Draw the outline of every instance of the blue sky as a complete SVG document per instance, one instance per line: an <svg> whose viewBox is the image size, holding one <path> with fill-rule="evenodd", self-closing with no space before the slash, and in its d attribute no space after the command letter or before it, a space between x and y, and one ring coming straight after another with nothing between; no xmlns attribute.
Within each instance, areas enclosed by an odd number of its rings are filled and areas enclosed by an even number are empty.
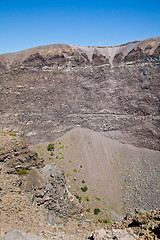
<svg viewBox="0 0 160 240"><path fill-rule="evenodd" d="M108 46L121 44L126 42L160 36L160 0L123 0L91 0L51 0L0 0L0 53L13 52L36 46L58 43L67 43L76 45L87 46L91 45Z"/></svg>

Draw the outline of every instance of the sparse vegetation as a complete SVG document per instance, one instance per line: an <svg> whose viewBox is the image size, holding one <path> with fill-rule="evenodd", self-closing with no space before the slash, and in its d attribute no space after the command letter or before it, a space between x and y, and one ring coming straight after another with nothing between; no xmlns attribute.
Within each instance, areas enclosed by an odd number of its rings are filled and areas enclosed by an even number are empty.
<svg viewBox="0 0 160 240"><path fill-rule="evenodd" d="M77 195L76 198L78 199L79 203L81 203L82 197L81 197Z"/></svg>
<svg viewBox="0 0 160 240"><path fill-rule="evenodd" d="M84 197L84 200L89 201L89 199L88 195Z"/></svg>
<svg viewBox="0 0 160 240"><path fill-rule="evenodd" d="M85 183L85 180L82 180L82 183Z"/></svg>
<svg viewBox="0 0 160 240"><path fill-rule="evenodd" d="M55 153L51 152L51 156L55 155L53 154Z"/></svg>
<svg viewBox="0 0 160 240"><path fill-rule="evenodd" d="M64 149L64 144L61 148L60 146L60 149Z"/></svg>
<svg viewBox="0 0 160 240"><path fill-rule="evenodd" d="M106 223L110 224L112 222L109 220L103 220L103 223Z"/></svg>
<svg viewBox="0 0 160 240"><path fill-rule="evenodd" d="M5 135L9 134L9 135L14 137L17 136L15 132L10 132L0 131L0 133L3 133Z"/></svg>
<svg viewBox="0 0 160 240"><path fill-rule="evenodd" d="M16 134L15 132L13 132L9 133L10 136L14 136L15 138Z"/></svg>
<svg viewBox="0 0 160 240"><path fill-rule="evenodd" d="M85 212L90 212L90 208L89 208L85 210L87 211Z"/></svg>
<svg viewBox="0 0 160 240"><path fill-rule="evenodd" d="M27 169L23 168L21 170L20 168L17 172L18 175L25 175L29 173L29 171Z"/></svg>
<svg viewBox="0 0 160 240"><path fill-rule="evenodd" d="M96 200L100 201L101 199L97 197L96 196Z"/></svg>
<svg viewBox="0 0 160 240"><path fill-rule="evenodd" d="M102 220L98 219L98 222L102 223L106 223L110 224L112 222L109 220L105 220L107 219Z"/></svg>
<svg viewBox="0 0 160 240"><path fill-rule="evenodd" d="M94 210L94 214L97 215L100 213L100 209L99 208L95 208Z"/></svg>
<svg viewBox="0 0 160 240"><path fill-rule="evenodd" d="M80 228L82 225L80 221L78 221L78 227Z"/></svg>
<svg viewBox="0 0 160 240"><path fill-rule="evenodd" d="M83 187L81 187L81 189L84 193L85 192L89 189L88 188L86 185Z"/></svg>
<svg viewBox="0 0 160 240"><path fill-rule="evenodd" d="M54 143L49 143L47 147L47 150L50 151L54 151Z"/></svg>
<svg viewBox="0 0 160 240"><path fill-rule="evenodd" d="M67 173L66 176L67 177L71 174Z"/></svg>

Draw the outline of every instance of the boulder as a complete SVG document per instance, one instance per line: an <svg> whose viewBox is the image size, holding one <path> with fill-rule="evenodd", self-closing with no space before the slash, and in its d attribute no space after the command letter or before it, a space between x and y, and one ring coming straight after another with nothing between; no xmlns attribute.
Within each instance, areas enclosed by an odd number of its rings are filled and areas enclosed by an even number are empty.
<svg viewBox="0 0 160 240"><path fill-rule="evenodd" d="M91 236L86 239L99 240L106 240L110 239L111 240L111 239L124 240L138 240L139 238L133 233L132 229L126 229L122 230L116 229L109 230L101 229L102 230L98 230L94 232L93 232Z"/></svg>
<svg viewBox="0 0 160 240"><path fill-rule="evenodd" d="M4 236L0 236L0 240L44 240L44 238L42 238L36 235L30 234L32 233L27 233L27 234L22 232L18 230L12 230L4 234Z"/></svg>

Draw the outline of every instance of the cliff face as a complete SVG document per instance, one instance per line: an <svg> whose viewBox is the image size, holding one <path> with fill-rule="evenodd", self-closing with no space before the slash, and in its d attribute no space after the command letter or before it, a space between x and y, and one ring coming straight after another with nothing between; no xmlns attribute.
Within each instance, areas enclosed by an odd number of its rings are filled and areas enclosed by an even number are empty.
<svg viewBox="0 0 160 240"><path fill-rule="evenodd" d="M78 126L104 132L109 136L117 139L125 143L130 143L136 146L159 150L159 107L160 51L160 38L154 38L125 44L113 47L82 47L64 44L59 44L34 48L15 53L0 55L1 106L1 116L0 127L5 130L14 130L19 133L26 136L28 143L37 143L41 141L49 141L58 137L68 130Z"/></svg>

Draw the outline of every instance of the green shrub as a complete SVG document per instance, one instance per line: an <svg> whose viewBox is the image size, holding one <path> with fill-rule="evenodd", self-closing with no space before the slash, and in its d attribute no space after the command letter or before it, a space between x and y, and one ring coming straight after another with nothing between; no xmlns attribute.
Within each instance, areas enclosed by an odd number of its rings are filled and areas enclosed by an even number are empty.
<svg viewBox="0 0 160 240"><path fill-rule="evenodd" d="M29 173L29 171L27 169L23 168L21 170L20 168L17 172L18 175L25 175Z"/></svg>
<svg viewBox="0 0 160 240"><path fill-rule="evenodd" d="M52 151L51 154L52 157L54 155Z"/></svg>
<svg viewBox="0 0 160 240"><path fill-rule="evenodd" d="M101 199L97 197L96 196L96 200L100 201Z"/></svg>
<svg viewBox="0 0 160 240"><path fill-rule="evenodd" d="M90 208L89 208L85 210L87 211L85 212L90 212Z"/></svg>
<svg viewBox="0 0 160 240"><path fill-rule="evenodd" d="M99 208L95 208L94 210L94 214L97 215L100 213L100 209Z"/></svg>
<svg viewBox="0 0 160 240"><path fill-rule="evenodd" d="M16 134L15 132L10 132L0 131L0 133L3 133L4 135L9 134L10 136L14 136L15 138Z"/></svg>
<svg viewBox="0 0 160 240"><path fill-rule="evenodd" d="M47 147L47 150L50 151L54 151L54 143L49 143Z"/></svg>
<svg viewBox="0 0 160 240"><path fill-rule="evenodd" d="M86 185L83 187L81 187L81 189L84 193L85 192L89 189L88 188Z"/></svg>
<svg viewBox="0 0 160 240"><path fill-rule="evenodd" d="M87 196L83 198L87 201L89 201L89 198L87 194Z"/></svg>
<svg viewBox="0 0 160 240"><path fill-rule="evenodd" d="M77 170L76 169L72 170L77 173Z"/></svg>
<svg viewBox="0 0 160 240"><path fill-rule="evenodd" d="M13 132L9 133L10 136L14 136L15 138L16 134L15 132Z"/></svg>
<svg viewBox="0 0 160 240"><path fill-rule="evenodd" d="M106 223L110 224L112 222L109 220L105 220L107 219L102 220L98 219L98 222L102 223Z"/></svg>
<svg viewBox="0 0 160 240"><path fill-rule="evenodd" d="M67 177L71 174L67 173L66 176Z"/></svg>
<svg viewBox="0 0 160 240"><path fill-rule="evenodd" d="M77 195L76 198L78 199L79 203L81 203L82 197L81 197Z"/></svg>
<svg viewBox="0 0 160 240"><path fill-rule="evenodd" d="M104 220L101 222L110 224L112 222L109 220Z"/></svg>

